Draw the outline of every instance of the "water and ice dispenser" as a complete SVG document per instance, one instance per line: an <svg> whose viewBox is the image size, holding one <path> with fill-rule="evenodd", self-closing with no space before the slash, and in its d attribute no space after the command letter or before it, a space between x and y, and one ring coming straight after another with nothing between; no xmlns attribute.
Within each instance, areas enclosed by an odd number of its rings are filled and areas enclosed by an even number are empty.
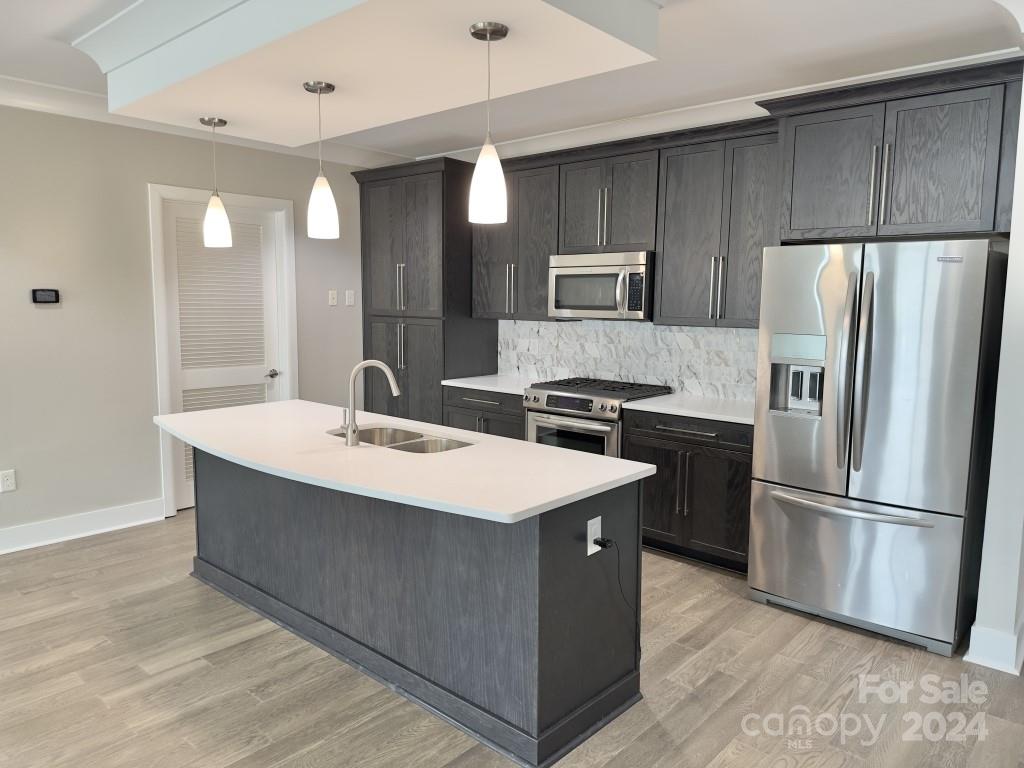
<svg viewBox="0 0 1024 768"><path fill-rule="evenodd" d="M769 408L773 413L820 418L825 384L825 365L826 339L825 335L789 334L776 333L772 336L770 359L771 371Z"/></svg>

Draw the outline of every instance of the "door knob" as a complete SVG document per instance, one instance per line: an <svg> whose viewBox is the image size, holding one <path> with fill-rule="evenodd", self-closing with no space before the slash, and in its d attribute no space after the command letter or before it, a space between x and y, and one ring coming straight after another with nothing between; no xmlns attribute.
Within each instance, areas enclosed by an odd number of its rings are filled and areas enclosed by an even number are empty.
<svg viewBox="0 0 1024 768"><path fill-rule="evenodd" d="M265 378L275 379L281 374L276 368L271 368L265 376Z"/></svg>

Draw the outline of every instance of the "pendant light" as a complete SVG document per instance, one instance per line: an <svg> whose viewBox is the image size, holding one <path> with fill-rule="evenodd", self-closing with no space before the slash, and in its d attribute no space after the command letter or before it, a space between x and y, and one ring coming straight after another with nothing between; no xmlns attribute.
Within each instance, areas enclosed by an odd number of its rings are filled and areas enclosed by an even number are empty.
<svg viewBox="0 0 1024 768"><path fill-rule="evenodd" d="M469 222L480 224L507 223L507 198L506 185L500 159L491 137L490 99L491 95L491 67L490 42L504 40L509 30L507 26L498 22L479 22L471 26L470 33L476 39L487 42L487 99L486 103L487 123L487 131L485 141L480 151L472 177L469 200Z"/></svg>
<svg viewBox="0 0 1024 768"><path fill-rule="evenodd" d="M217 179L216 146L216 129L227 125L227 121L217 117L202 117L199 122L212 130L213 177L214 181L213 189L203 221L203 245L208 248L232 248L232 234L229 220L224 206L219 194Z"/></svg>
<svg viewBox="0 0 1024 768"><path fill-rule="evenodd" d="M309 81L303 86L306 91L317 95L318 151L319 172L310 194L307 210L307 236L316 239L339 239L339 218L336 204L331 187L323 172L322 151L322 134L321 95L331 93L336 89L333 84L321 81Z"/></svg>

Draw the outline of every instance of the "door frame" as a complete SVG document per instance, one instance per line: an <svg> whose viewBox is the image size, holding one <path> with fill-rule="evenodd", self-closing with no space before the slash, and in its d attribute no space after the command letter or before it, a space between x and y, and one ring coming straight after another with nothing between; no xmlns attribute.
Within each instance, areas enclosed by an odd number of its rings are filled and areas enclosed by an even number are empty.
<svg viewBox="0 0 1024 768"><path fill-rule="evenodd" d="M222 192L225 206L254 209L271 215L274 225L275 250L277 259L278 357L284 368L276 383L280 388L280 400L292 399L298 397L298 369L293 202L288 200ZM170 335L171 311L167 301L166 264L164 241L163 207L165 202L206 203L210 194L209 190L147 183L154 321L156 379L157 391L156 416L171 413L174 375L171 369ZM162 501L165 518L176 515L173 437L160 430L160 454Z"/></svg>

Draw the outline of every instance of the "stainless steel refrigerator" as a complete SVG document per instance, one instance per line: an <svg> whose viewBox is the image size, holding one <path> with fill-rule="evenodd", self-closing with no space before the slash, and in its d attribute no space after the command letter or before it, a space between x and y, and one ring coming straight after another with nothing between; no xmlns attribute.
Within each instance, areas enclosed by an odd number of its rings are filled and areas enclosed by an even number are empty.
<svg viewBox="0 0 1024 768"><path fill-rule="evenodd" d="M949 241L785 246L764 249L759 346L748 581L753 599L788 606L894 636L950 655L973 620L988 470L1006 263L1004 240L953 240Z"/></svg>

